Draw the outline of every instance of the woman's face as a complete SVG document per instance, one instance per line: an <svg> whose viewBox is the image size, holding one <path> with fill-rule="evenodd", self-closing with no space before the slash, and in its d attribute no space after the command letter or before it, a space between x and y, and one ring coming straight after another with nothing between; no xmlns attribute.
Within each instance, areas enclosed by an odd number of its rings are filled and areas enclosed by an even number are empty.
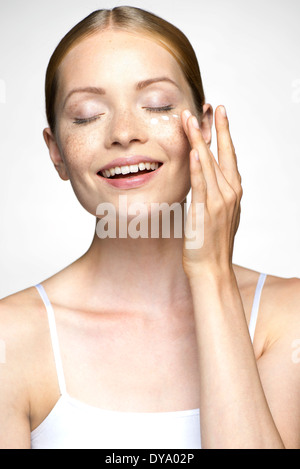
<svg viewBox="0 0 300 469"><path fill-rule="evenodd" d="M86 210L95 215L98 204L105 202L113 203L117 208L119 195L127 195L127 203L140 202L148 205L154 202L183 202L190 188L188 155L190 147L182 126L180 115L184 108L196 113L190 89L176 61L168 51L154 41L143 36L120 31L109 30L84 39L67 54L60 66L56 114L57 118L56 135L51 137L49 129L45 129L44 134L53 161L62 179L69 179L79 201ZM158 162L158 169L146 171L145 162ZM136 173L124 174L126 165ZM114 168L107 173L104 168Z"/></svg>

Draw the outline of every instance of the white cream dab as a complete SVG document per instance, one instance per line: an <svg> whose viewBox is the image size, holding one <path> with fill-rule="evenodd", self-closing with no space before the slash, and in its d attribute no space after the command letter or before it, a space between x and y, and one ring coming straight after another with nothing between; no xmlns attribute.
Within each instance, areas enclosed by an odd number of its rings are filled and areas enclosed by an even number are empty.
<svg viewBox="0 0 300 469"><path fill-rule="evenodd" d="M161 121L167 122L171 120L169 116L165 115L161 116L160 115L160 119L155 117L156 118L151 118L150 122L152 125L156 125ZM172 116L173 118L177 118L178 120L179 116L180 115L177 115L173 114Z"/></svg>

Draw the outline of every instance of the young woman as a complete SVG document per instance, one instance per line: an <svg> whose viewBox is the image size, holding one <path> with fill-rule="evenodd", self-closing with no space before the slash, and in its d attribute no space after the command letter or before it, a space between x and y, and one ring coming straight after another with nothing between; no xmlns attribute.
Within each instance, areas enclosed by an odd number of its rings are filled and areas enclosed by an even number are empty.
<svg viewBox="0 0 300 469"><path fill-rule="evenodd" d="M297 357L297 340L300 336L300 307L299 278L283 279L232 264L234 239L239 222L242 187L224 106L217 106L215 116L218 150L217 161L210 149L213 109L205 100L198 63L189 41L176 27L150 13L131 6L93 12L69 32L58 45L49 63L46 79L46 103L49 126L43 133L55 168L62 180L69 180L80 203L96 220L95 235L87 252L75 262L42 283L0 300L0 337L5 345L5 360L0 366L0 448L300 448L300 370ZM120 234L121 221L128 228L133 219L132 213L120 211L120 201L128 207L137 204L145 209L139 219L140 227L154 218L151 208L153 204L177 205L182 208L191 187L191 204L180 236L175 236L172 230L183 215L172 218L170 236L154 236L149 227L140 237ZM116 236L103 236L104 207L114 207ZM204 228L204 235L198 245L191 243L191 238Z"/></svg>

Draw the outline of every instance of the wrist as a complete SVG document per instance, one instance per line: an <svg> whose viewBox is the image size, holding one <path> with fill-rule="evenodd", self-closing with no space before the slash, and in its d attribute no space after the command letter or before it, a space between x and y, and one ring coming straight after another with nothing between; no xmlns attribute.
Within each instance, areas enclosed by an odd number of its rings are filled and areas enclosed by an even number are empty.
<svg viewBox="0 0 300 469"><path fill-rule="evenodd" d="M233 266L228 265L224 266L212 265L214 266L208 266L204 268L199 269L194 269L190 271L186 274L188 278L191 288L195 287L199 288L200 285L206 285L207 283L212 284L225 284L228 282L236 281L235 272L234 274Z"/></svg>
<svg viewBox="0 0 300 469"><path fill-rule="evenodd" d="M231 268L213 269L208 269L199 273L194 272L194 275L189 278L189 281L194 308L195 313L195 317L202 317L202 312L214 312L213 316L216 318L221 316L226 318L231 317L237 312L244 311L237 280L232 266Z"/></svg>

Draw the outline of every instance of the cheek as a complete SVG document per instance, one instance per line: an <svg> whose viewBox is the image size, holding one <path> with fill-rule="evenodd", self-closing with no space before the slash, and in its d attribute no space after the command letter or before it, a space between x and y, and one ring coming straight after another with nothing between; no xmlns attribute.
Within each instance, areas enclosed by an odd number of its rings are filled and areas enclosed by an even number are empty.
<svg viewBox="0 0 300 469"><path fill-rule="evenodd" d="M182 164L185 159L188 163L188 156L190 149L190 145L183 128L180 116L176 114L170 114L166 115L160 115L157 117L152 117L148 119L149 134L159 142L160 144L166 151L172 161L180 159Z"/></svg>
<svg viewBox="0 0 300 469"><path fill-rule="evenodd" d="M96 135L91 134L88 132L81 133L80 135L72 132L63 132L63 138L60 142L60 148L62 157L67 168L70 181L72 187L75 195L84 209L94 216L96 215L96 208L101 201L90 179L90 170L92 165L97 159L97 155L99 155L99 143Z"/></svg>
<svg viewBox="0 0 300 469"><path fill-rule="evenodd" d="M90 166L94 159L94 156L99 145L98 139L99 137L87 131L79 134L80 133L65 132L60 146L65 163L71 176L74 174L79 175L86 171Z"/></svg>
<svg viewBox="0 0 300 469"><path fill-rule="evenodd" d="M176 200L180 202L184 200L190 189L190 178L189 157L189 153L191 149L190 144L183 127L180 117L174 117L173 115L168 119L164 118L165 116L151 118L149 122L149 136L151 136L153 141L156 141L168 157L168 165L169 169L166 174L166 188L172 188L172 197ZM176 180L176 185L174 185L174 180Z"/></svg>

